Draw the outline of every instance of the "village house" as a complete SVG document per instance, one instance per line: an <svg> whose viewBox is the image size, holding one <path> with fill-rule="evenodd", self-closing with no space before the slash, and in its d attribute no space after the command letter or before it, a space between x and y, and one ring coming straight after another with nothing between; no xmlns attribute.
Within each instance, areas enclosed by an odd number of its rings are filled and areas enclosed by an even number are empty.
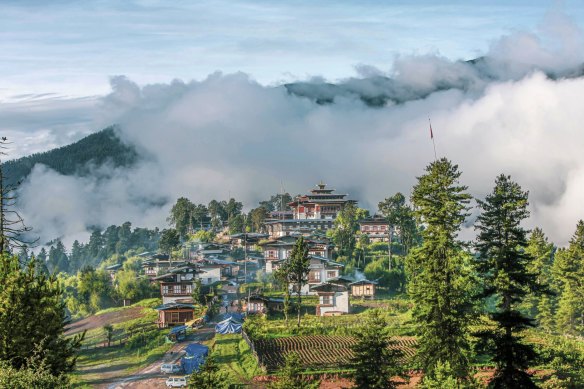
<svg viewBox="0 0 584 389"><path fill-rule="evenodd" d="M179 266L183 266L186 262L181 259L176 259L171 258L166 254L156 254L149 259L142 262L142 267L143 273L147 276L151 277L167 273L169 269Z"/></svg>
<svg viewBox="0 0 584 389"><path fill-rule="evenodd" d="M321 182L316 188L311 190L309 194L297 196L295 200L287 204L292 210L292 219L272 220L265 223L266 228L271 238L277 238L304 231L326 231L333 227L334 220L344 205L348 203L356 203L355 200L346 199L347 194L338 194L334 193L334 189L327 189L325 184Z"/></svg>
<svg viewBox="0 0 584 389"><path fill-rule="evenodd" d="M375 215L375 216L364 219L358 221L360 233L368 235L371 242L380 242L387 241L389 236L389 225L387 221L384 217L379 215Z"/></svg>
<svg viewBox="0 0 584 389"><path fill-rule="evenodd" d="M272 240L271 240L261 244L264 250L264 254L263 258L265 263L265 272L269 274L273 272L274 268L274 263L289 258L290 255L298 237L294 236L287 236ZM309 254L330 259L332 256L332 246L326 238L322 239L315 239L307 238L305 241L309 248Z"/></svg>
<svg viewBox="0 0 584 389"><path fill-rule="evenodd" d="M311 255L310 256L310 261L308 279L306 284L302 287L301 292L303 294L316 294L311 289L311 287L339 277L339 276L344 265L333 261L327 258ZM294 292L294 287L292 287L292 288Z"/></svg>
<svg viewBox="0 0 584 389"><path fill-rule="evenodd" d="M311 291L318 295L319 301L316 307L316 316L335 316L350 313L350 304L348 287L340 283L325 282L311 286Z"/></svg>
<svg viewBox="0 0 584 389"><path fill-rule="evenodd" d="M256 313L282 312L284 308L284 299L280 298L265 297L265 296L255 294L250 296L244 300L245 304L244 311L251 314Z"/></svg>
<svg viewBox="0 0 584 389"><path fill-rule="evenodd" d="M168 273L158 276L152 278L153 281L159 281L162 300L163 304L176 303L193 303L192 295L194 288L194 282L202 272L198 266L193 264L189 264L176 268L170 269Z"/></svg>

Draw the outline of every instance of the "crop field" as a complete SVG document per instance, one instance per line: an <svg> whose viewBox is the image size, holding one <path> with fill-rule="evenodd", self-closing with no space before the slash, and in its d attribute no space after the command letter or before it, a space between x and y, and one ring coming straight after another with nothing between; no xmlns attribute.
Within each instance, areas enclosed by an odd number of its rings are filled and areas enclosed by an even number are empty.
<svg viewBox="0 0 584 389"><path fill-rule="evenodd" d="M284 364L284 359L286 354L293 351L298 353L306 369L318 370L339 369L346 367L352 355L351 347L355 342L353 338L349 336L339 336L312 335L308 336L295 336L291 337L256 340L254 345L260 364L264 365L268 372L275 371ZM393 337L395 344L389 347L395 347L401 349L404 354L404 360L410 359L414 354L414 348L416 344L415 338L411 337Z"/></svg>

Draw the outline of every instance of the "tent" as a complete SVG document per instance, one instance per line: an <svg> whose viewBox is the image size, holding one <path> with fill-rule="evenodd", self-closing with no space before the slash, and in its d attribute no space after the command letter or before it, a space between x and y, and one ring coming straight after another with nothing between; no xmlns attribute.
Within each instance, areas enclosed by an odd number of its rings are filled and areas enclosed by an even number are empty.
<svg viewBox="0 0 584 389"><path fill-rule="evenodd" d="M181 358L181 365L183 369L186 374L190 374L194 371L198 371L200 367L204 362L209 353L209 349L207 346L197 343L192 343L185 348L186 355Z"/></svg>
<svg viewBox="0 0 584 389"><path fill-rule="evenodd" d="M234 319L233 317L230 317L216 324L215 329L216 333L222 334L226 334L241 333L242 329L242 324Z"/></svg>

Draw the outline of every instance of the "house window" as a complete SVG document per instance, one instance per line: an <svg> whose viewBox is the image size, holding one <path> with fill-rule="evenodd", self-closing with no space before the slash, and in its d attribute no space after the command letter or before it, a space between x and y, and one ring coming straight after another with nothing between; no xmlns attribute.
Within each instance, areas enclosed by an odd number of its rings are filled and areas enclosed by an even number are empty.
<svg viewBox="0 0 584 389"><path fill-rule="evenodd" d="M164 295L169 294L169 286L167 285L163 285L162 290L162 294Z"/></svg>
<svg viewBox="0 0 584 389"><path fill-rule="evenodd" d="M322 295L324 296L320 296L320 304L323 305L331 305L333 304L332 300L332 296L328 295Z"/></svg>
<svg viewBox="0 0 584 389"><path fill-rule="evenodd" d="M336 271L327 271L327 277L328 279L336 277Z"/></svg>
<svg viewBox="0 0 584 389"><path fill-rule="evenodd" d="M321 275L320 271L313 271L312 273L312 277L309 277L314 281L315 281L319 282L321 279Z"/></svg>

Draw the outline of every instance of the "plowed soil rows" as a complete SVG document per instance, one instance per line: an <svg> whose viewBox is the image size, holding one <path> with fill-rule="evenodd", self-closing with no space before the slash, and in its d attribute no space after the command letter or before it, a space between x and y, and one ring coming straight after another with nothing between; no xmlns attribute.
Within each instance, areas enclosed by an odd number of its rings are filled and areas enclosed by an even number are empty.
<svg viewBox="0 0 584 389"><path fill-rule="evenodd" d="M320 369L341 368L347 365L353 354L350 347L356 342L352 337L341 336L312 335L314 336L299 336L282 338L259 340L254 342L254 346L261 364L265 365L268 371L275 371L284 364L284 359L286 354L293 351L298 353L305 368ZM389 347L396 347L402 350L405 361L414 355L414 348L416 344L415 338L411 337L393 337L395 344Z"/></svg>

